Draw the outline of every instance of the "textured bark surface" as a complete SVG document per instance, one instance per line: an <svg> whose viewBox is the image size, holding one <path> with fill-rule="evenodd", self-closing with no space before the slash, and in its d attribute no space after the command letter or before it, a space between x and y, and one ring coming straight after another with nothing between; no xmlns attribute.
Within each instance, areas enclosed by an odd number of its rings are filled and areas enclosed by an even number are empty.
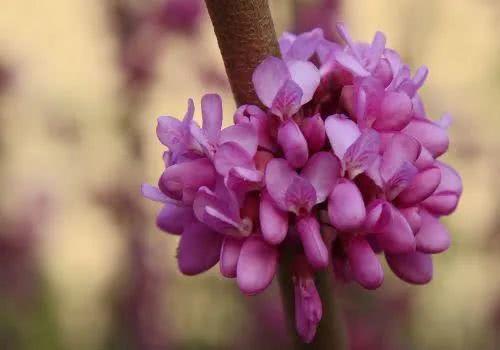
<svg viewBox="0 0 500 350"><path fill-rule="evenodd" d="M253 88L252 79L252 74L256 66L267 56L280 56L276 35L267 0L205 0L212 21L231 87L237 105L246 104L260 104Z"/></svg>

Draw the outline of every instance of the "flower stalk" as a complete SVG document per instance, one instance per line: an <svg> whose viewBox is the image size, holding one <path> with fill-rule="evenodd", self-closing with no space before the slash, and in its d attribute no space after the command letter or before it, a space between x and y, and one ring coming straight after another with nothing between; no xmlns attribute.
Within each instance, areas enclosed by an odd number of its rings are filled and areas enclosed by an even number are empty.
<svg viewBox="0 0 500 350"><path fill-rule="evenodd" d="M205 0L215 32L233 94L237 105L248 104L262 105L255 91L252 81L252 75L256 67L268 56L280 57L279 48L274 26L267 0ZM335 350L344 349L344 343L343 328L338 316L333 295L332 280L332 272L328 270L323 270L317 273L316 280L319 293L323 302L323 316L313 342L305 345L300 339L295 330L295 316L292 251L283 248L279 266L279 283L285 311L296 349L328 349Z"/></svg>

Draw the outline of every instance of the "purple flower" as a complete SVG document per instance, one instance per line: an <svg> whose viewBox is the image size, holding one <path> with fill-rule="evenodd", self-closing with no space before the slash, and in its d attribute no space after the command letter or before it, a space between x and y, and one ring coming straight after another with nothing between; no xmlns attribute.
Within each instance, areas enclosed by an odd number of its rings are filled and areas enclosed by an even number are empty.
<svg viewBox="0 0 500 350"><path fill-rule="evenodd" d="M242 292L252 295L263 291L274 278L283 246L292 251L296 328L303 341L312 342L322 313L321 301L314 283L315 271L331 267L336 277L343 281L354 281L366 289L377 289L384 281L384 272L378 255L384 255L391 270L401 279L409 283L422 284L430 281L433 273L432 256L448 249L451 243L450 234L440 220L441 216L451 214L457 206L462 192L462 182L457 172L437 159L448 149L449 115L435 122L428 118L418 91L428 75L427 67L420 67L413 76L398 54L385 46L385 36L378 31L371 44L354 43L341 24L338 33L348 45L342 46L324 39L321 29L297 35L287 33L279 40L283 59L268 56L254 71L252 82L263 107L242 105L233 114L234 125L222 129L222 101L217 94L204 95L201 101L202 126L193 122L194 108L190 99L184 121L178 121L170 117L160 117L157 130L159 139L168 149L164 156L165 168L157 187L143 185L143 195L164 205L156 220L159 228L180 236L178 259L181 272L190 275L205 271L217 263L223 276L235 279Z"/></svg>

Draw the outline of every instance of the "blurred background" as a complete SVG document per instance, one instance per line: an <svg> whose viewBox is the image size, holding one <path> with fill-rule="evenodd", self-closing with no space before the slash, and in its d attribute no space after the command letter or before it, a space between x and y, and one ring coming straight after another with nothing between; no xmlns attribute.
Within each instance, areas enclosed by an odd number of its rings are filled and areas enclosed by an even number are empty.
<svg viewBox="0 0 500 350"><path fill-rule="evenodd" d="M200 0L71 0L21 1L3 0L0 15L0 282L0 349L284 349L289 342L282 322L280 297L275 284L259 297L243 297L232 280L222 279L216 268L198 277L184 277L177 271L175 256L177 237L164 234L153 225L159 206L140 198L140 183L155 183L162 168L162 148L155 135L156 117L161 115L184 116L187 98L194 98L196 107L205 91L223 95L226 125L231 122L234 105L205 5ZM389 46L395 48L413 68L426 63L431 73L422 92L429 114L436 118L449 111L454 117L447 160L462 174L465 190L457 212L445 220L453 236L452 249L435 257L435 279L425 287L408 286L389 273L382 288L372 293L353 285L340 288L338 298L346 318L352 349L500 349L500 140L497 133L500 127L500 2L493 0L399 0L312 0L274 1L270 2L278 33L322 27L330 38L335 20L345 21L356 39L369 41L377 29L386 32Z"/></svg>

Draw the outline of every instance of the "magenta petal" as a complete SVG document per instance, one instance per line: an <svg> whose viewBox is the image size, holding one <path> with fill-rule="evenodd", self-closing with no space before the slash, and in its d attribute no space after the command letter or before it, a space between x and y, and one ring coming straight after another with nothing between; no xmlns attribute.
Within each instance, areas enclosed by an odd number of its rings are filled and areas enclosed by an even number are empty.
<svg viewBox="0 0 500 350"><path fill-rule="evenodd" d="M257 190L262 186L263 174L261 171L239 167L232 167L228 173L225 182L227 188L231 190L239 196L242 196L248 192L255 190Z"/></svg>
<svg viewBox="0 0 500 350"><path fill-rule="evenodd" d="M159 213L157 217L156 222L157 226L162 230L169 233L179 235L183 232L184 228L191 223L195 221L193 210L191 206L177 205L173 203L166 203Z"/></svg>
<svg viewBox="0 0 500 350"><path fill-rule="evenodd" d="M367 233L381 233L383 229L385 229L392 219L392 210L389 203L380 199L378 199L371 202L368 206L366 210L367 212L366 219L364 224L364 228Z"/></svg>
<svg viewBox="0 0 500 350"><path fill-rule="evenodd" d="M448 192L452 192L460 196L463 190L462 181L460 176L455 169L444 163L437 161L436 164L441 170L441 181L435 193Z"/></svg>
<svg viewBox="0 0 500 350"><path fill-rule="evenodd" d="M413 119L403 130L403 132L415 138L435 157L436 157L444 153L448 149L449 141L447 133L447 130L430 121L421 119Z"/></svg>
<svg viewBox="0 0 500 350"><path fill-rule="evenodd" d="M309 181L304 178L297 175L289 186L285 195L285 205L288 211L292 212L299 216L309 213L312 208L317 201L316 193L314 188Z"/></svg>
<svg viewBox="0 0 500 350"><path fill-rule="evenodd" d="M435 191L439 184L441 179L441 173L440 169L436 167L432 167L419 173L414 177L409 185L401 192L397 198L398 205L403 206L410 206L418 203L422 201L431 195Z"/></svg>
<svg viewBox="0 0 500 350"><path fill-rule="evenodd" d="M389 222L381 231L376 237L378 243L388 254L397 254L406 253L416 250L416 245L415 238L412 230L405 218L400 212L399 210L391 205L384 208L389 208L391 215L391 219Z"/></svg>
<svg viewBox="0 0 500 350"><path fill-rule="evenodd" d="M237 265L243 241L242 239L237 239L229 236L225 236L220 253L220 269L221 273L224 277L231 278L236 277Z"/></svg>
<svg viewBox="0 0 500 350"><path fill-rule="evenodd" d="M412 103L409 97L405 93L397 92L388 92L382 100L380 108L380 114L374 122L373 126L376 130L385 131L398 131L403 129L409 123L412 116Z"/></svg>
<svg viewBox="0 0 500 350"><path fill-rule="evenodd" d="M273 200L267 192L262 193L259 211L260 223L262 234L265 240L271 244L275 245L281 243L284 239L288 231L288 213L276 207Z"/></svg>
<svg viewBox="0 0 500 350"><path fill-rule="evenodd" d="M220 135L219 144L221 145L227 142L232 142L236 143L244 149L251 156L255 155L257 148L258 142L258 138L256 130L252 124L248 123L243 123L239 124L233 125L222 130Z"/></svg>
<svg viewBox="0 0 500 350"><path fill-rule="evenodd" d="M278 258L278 252L276 248L264 241L262 237L254 235L247 238L243 244L240 254L237 266L237 282L239 287L245 294L252 295L256 294L264 290L271 282L274 277L276 270Z"/></svg>
<svg viewBox="0 0 500 350"><path fill-rule="evenodd" d="M292 59L306 61L314 54L316 49L320 42L323 38L323 31L319 27L308 32L298 35L290 46L288 50L286 50L286 59ZM282 40L280 37L280 48L282 45Z"/></svg>
<svg viewBox="0 0 500 350"><path fill-rule="evenodd" d="M326 139L326 133L323 119L321 118L320 114L317 114L312 117L304 119L301 128L303 134L307 141L308 147L312 153L320 151L324 147Z"/></svg>
<svg viewBox="0 0 500 350"><path fill-rule="evenodd" d="M316 203L324 202L331 192L340 174L340 163L338 159L329 152L317 152L310 158L301 172L301 176L308 180L314 188L316 193Z"/></svg>
<svg viewBox="0 0 500 350"><path fill-rule="evenodd" d="M410 226L414 234L416 234L419 230L421 226L422 222L422 221L420 213L420 209L417 207L410 207L406 208L400 209L401 214L403 215Z"/></svg>
<svg viewBox="0 0 500 350"><path fill-rule="evenodd" d="M280 59L272 56L265 59L254 71L252 78L253 84L258 97L264 105L270 108L272 105L274 99L279 90L290 77L290 74L286 64Z"/></svg>
<svg viewBox="0 0 500 350"><path fill-rule="evenodd" d="M245 149L238 144L234 142L226 142L219 147L214 157L214 164L217 171L221 176L226 176L231 169L235 167L242 167L250 169L254 168L253 156L248 153Z"/></svg>
<svg viewBox="0 0 500 350"><path fill-rule="evenodd" d="M325 125L326 132L334 153L338 158L342 160L348 148L357 140L361 133L356 123L342 115L338 114L327 117Z"/></svg>
<svg viewBox="0 0 500 350"><path fill-rule="evenodd" d="M357 236L349 240L346 251L348 259L354 279L363 287L369 289L376 289L382 284L384 275L382 267L376 255L367 241L363 237Z"/></svg>
<svg viewBox="0 0 500 350"><path fill-rule="evenodd" d="M203 123L202 127L210 141L214 142L218 139L220 132L222 124L223 115L222 114L222 101L220 96L216 94L207 94L202 97L201 104Z"/></svg>
<svg viewBox="0 0 500 350"><path fill-rule="evenodd" d="M346 151L343 159L345 167L351 179L354 178L361 173L369 169L376 161L379 157L380 143L380 138L377 132L370 130L365 130L350 147Z"/></svg>
<svg viewBox="0 0 500 350"><path fill-rule="evenodd" d="M459 197L456 193L452 192L440 192L439 194L435 194L429 197L422 202L422 206L430 212L436 215L440 216L447 215L451 214L455 210L458 205Z"/></svg>
<svg viewBox="0 0 500 350"><path fill-rule="evenodd" d="M181 121L173 117L167 116L160 116L157 121L156 133L158 138L162 144L166 146L173 151L182 144L184 138L184 134L183 125Z"/></svg>
<svg viewBox="0 0 500 350"><path fill-rule="evenodd" d="M197 190L203 186L212 187L215 182L215 170L209 159L205 158L200 158L194 160L178 163L168 167L163 173L160 179L159 185L162 191L175 199L181 199L187 203L192 203Z"/></svg>
<svg viewBox="0 0 500 350"><path fill-rule="evenodd" d="M411 163L406 160L399 169L386 183L384 187L387 199L392 201L396 197L403 191L411 185L418 172L417 168Z"/></svg>
<svg viewBox="0 0 500 350"><path fill-rule="evenodd" d="M303 94L301 89L295 82L291 80L287 80L283 86L279 89L272 103L271 110L272 113L284 119L288 118L292 116L299 110L301 105L300 102Z"/></svg>
<svg viewBox="0 0 500 350"><path fill-rule="evenodd" d="M344 51L337 51L335 54L335 59L338 64L350 72L354 75L361 77L368 77L371 73L365 69L359 62L355 57L349 54Z"/></svg>
<svg viewBox="0 0 500 350"><path fill-rule="evenodd" d="M306 163L308 158L308 149L306 140L295 121L290 119L281 125L278 131L278 142L282 148L286 158L292 167L297 168L303 167Z"/></svg>
<svg viewBox="0 0 500 350"><path fill-rule="evenodd" d="M179 243L177 259L180 271L184 274L189 275L196 275L209 269L219 261L220 250L222 244L223 236L214 232L204 225L200 223L192 223L184 229Z"/></svg>
<svg viewBox="0 0 500 350"><path fill-rule="evenodd" d="M335 186L329 198L328 207L328 212L331 224L340 231L351 231L361 228L366 216L366 211L362 196L359 190L355 184L349 180L341 178Z"/></svg>
<svg viewBox="0 0 500 350"><path fill-rule="evenodd" d="M449 234L445 226L440 222L438 218L431 215L424 210L421 214L422 220L422 224L420 229L416 235L417 250L424 253L433 254L442 252L448 249L451 243Z"/></svg>
<svg viewBox="0 0 500 350"><path fill-rule="evenodd" d="M296 224L304 250L307 259L311 266L317 269L323 268L328 266L329 260L328 250L321 236L319 223L314 216L309 215L305 217L300 218Z"/></svg>
<svg viewBox="0 0 500 350"><path fill-rule="evenodd" d="M433 271L433 264L431 255L415 251L410 253L395 255L386 254L386 259L392 271L400 278L408 283L419 284L426 284L432 279Z"/></svg>
<svg viewBox="0 0 500 350"><path fill-rule="evenodd" d="M382 158L380 170L382 179L387 182L392 178L405 162L413 163L419 156L421 148L417 140L411 137L401 133L397 133L392 136L386 147Z"/></svg>
<svg viewBox="0 0 500 350"><path fill-rule="evenodd" d="M164 193L160 191L160 189L154 186L152 186L148 184L142 184L141 188L141 192L144 197L153 201L158 202L165 203L169 201L171 200L164 194Z"/></svg>
<svg viewBox="0 0 500 350"><path fill-rule="evenodd" d="M286 160L279 158L275 158L270 160L266 168L265 177L265 182L267 190L270 195L279 208L286 211L287 209L285 202L285 197L289 187L297 176L296 172L292 169Z"/></svg>
<svg viewBox="0 0 500 350"><path fill-rule="evenodd" d="M306 61L297 61L293 60L291 61L287 61L288 70L289 70L292 80L299 86L302 91L302 96L300 101L300 105L303 105L311 100L320 82L320 75L319 71L313 63Z"/></svg>
<svg viewBox="0 0 500 350"><path fill-rule="evenodd" d="M421 147L421 151L420 154L414 164L419 169L425 169L434 165L435 160L431 153L424 147Z"/></svg>

